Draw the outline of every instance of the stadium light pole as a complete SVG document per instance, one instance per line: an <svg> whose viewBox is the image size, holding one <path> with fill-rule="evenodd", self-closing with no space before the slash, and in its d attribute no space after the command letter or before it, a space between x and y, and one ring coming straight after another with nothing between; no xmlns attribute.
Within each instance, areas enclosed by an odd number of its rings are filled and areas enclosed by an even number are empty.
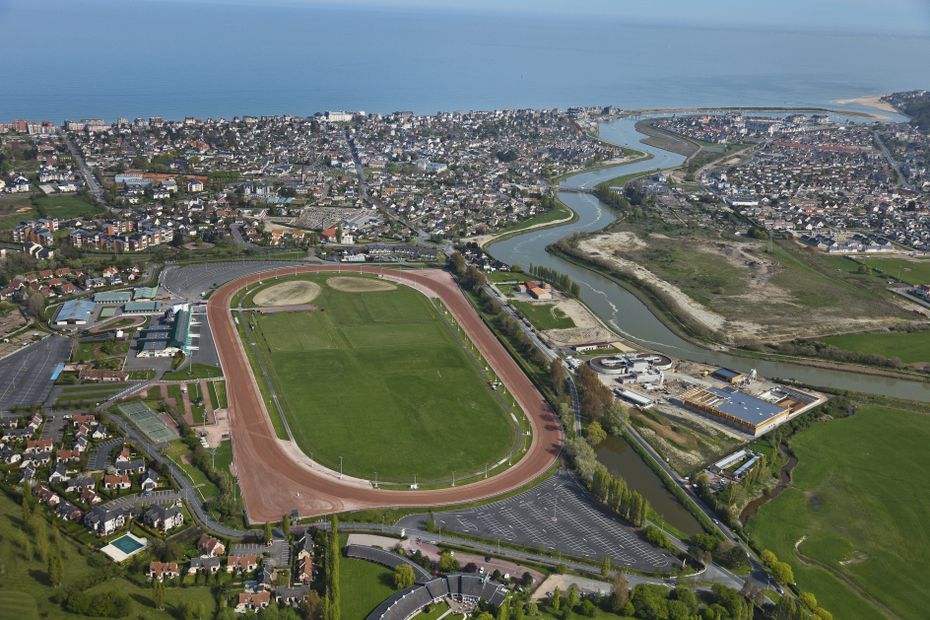
<svg viewBox="0 0 930 620"><path fill-rule="evenodd" d="M341 480L343 477L343 457L341 456L339 457L340 463L340 472L339 476Z"/></svg>

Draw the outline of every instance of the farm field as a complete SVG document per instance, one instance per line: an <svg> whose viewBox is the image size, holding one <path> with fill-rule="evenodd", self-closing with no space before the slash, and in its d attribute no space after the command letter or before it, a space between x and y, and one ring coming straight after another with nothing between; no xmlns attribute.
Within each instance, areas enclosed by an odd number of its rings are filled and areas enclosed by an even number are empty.
<svg viewBox="0 0 930 620"><path fill-rule="evenodd" d="M307 276L322 285L314 310L255 315L259 345L283 404L292 433L300 447L316 461L337 470L342 456L345 474L388 481L428 483L476 472L502 458L512 445L513 424L481 370L452 333L430 300L415 290L400 285L389 291L349 292L340 276L339 291L325 283L333 277Z"/></svg>
<svg viewBox="0 0 930 620"><path fill-rule="evenodd" d="M930 332L887 332L885 333L871 333L849 334L819 338L823 343L845 350L890 358L899 358L904 364L930 363Z"/></svg>
<svg viewBox="0 0 930 620"><path fill-rule="evenodd" d="M542 330L570 328L575 327L575 322L554 304L537 304L520 301L511 301L511 305L521 312L537 329Z"/></svg>
<svg viewBox="0 0 930 620"><path fill-rule="evenodd" d="M926 609L924 577L930 568L930 535L924 525L930 517L930 487L925 474L930 464L926 447L930 437L930 419L926 413L865 404L851 417L817 424L795 436L791 445L799 459L790 488L765 506L748 522L747 529L760 548L769 548L792 565L801 589L813 591L820 602L838 618L879 618L889 614L902 618L923 618ZM878 604L870 604L855 588L878 600ZM881 605L892 611L883 615Z"/></svg>

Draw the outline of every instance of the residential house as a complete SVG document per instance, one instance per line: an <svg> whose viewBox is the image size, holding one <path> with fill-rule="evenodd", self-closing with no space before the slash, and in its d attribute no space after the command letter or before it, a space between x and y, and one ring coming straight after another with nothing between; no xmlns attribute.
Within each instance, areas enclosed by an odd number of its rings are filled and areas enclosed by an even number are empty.
<svg viewBox="0 0 930 620"><path fill-rule="evenodd" d="M152 561L146 574L149 579L161 581L165 579L171 579L179 577L180 575L177 562L166 562Z"/></svg>
<svg viewBox="0 0 930 620"><path fill-rule="evenodd" d="M86 514L84 522L86 526L99 535L108 535L125 526L129 518L129 512L121 508L109 509L105 507L97 507Z"/></svg>
<svg viewBox="0 0 930 620"><path fill-rule="evenodd" d="M131 488L131 483L127 475L121 474L113 475L115 474L108 474L104 476L104 488L112 490L112 489L125 490Z"/></svg>
<svg viewBox="0 0 930 620"><path fill-rule="evenodd" d="M255 612L268 607L270 604L271 593L267 591L261 591L259 592L244 592L239 594L238 604L235 609L237 613Z"/></svg>
<svg viewBox="0 0 930 620"><path fill-rule="evenodd" d="M253 555L251 556L238 556L230 555L227 559L227 567L226 569L228 573L249 573L254 571L257 569L258 565L257 557Z"/></svg>
<svg viewBox="0 0 930 620"><path fill-rule="evenodd" d="M188 569L188 574L204 573L211 574L215 574L221 569L221 558L217 557L199 557L190 559L190 565Z"/></svg>
<svg viewBox="0 0 930 620"><path fill-rule="evenodd" d="M199 550L204 554L210 557L221 556L225 554L225 545L219 540L207 534L202 534L197 545Z"/></svg>
<svg viewBox="0 0 930 620"><path fill-rule="evenodd" d="M142 518L143 522L155 529L165 532L180 526L184 524L184 519L183 512L179 505L169 506L154 505L145 511Z"/></svg>

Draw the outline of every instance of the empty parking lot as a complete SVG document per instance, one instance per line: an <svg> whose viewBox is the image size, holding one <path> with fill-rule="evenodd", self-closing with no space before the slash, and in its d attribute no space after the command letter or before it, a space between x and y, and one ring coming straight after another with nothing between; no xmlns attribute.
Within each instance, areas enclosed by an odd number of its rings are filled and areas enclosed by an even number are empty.
<svg viewBox="0 0 930 620"><path fill-rule="evenodd" d="M435 513L436 522L446 531L463 533L493 541L498 540L528 547L543 552L558 552L565 555L598 562L606 555L615 565L632 567L642 570L669 570L677 563L669 554L648 544L631 528L599 507L569 473L562 471L539 485L515 496L478 507L461 510ZM402 521L399 525L412 526L423 517L411 517Z"/></svg>
<svg viewBox="0 0 930 620"><path fill-rule="evenodd" d="M27 406L41 406L46 400L53 386L51 375L57 364L66 362L70 354L70 339L60 336L51 336L20 351L0 361L0 411L9 411L12 407Z"/></svg>

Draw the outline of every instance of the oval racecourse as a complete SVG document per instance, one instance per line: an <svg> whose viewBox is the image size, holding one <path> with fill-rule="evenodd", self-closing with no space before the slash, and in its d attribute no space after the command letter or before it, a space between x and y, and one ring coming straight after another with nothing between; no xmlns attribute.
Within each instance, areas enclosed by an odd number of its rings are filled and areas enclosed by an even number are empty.
<svg viewBox="0 0 930 620"><path fill-rule="evenodd" d="M562 440L560 424L541 395L476 313L448 274L439 270L406 271L367 266L309 266L280 268L246 276L225 284L208 300L207 313L228 385L229 408L236 468L250 522L256 523L276 520L295 509L304 517L365 508L446 505L489 498L526 484L544 472L557 458ZM339 272L373 274L411 287L431 298L439 298L466 333L526 414L531 431L531 442L522 459L496 475L458 486L431 490L391 490L375 488L368 480L340 477L338 473L311 460L294 442L278 439L229 308L231 299L241 289L272 277L321 272L337 276ZM372 449L391 451L390 437L383 437ZM359 282L342 282L349 290L359 288ZM417 428L412 426L403 431L417 437ZM389 283L375 280L368 285Z"/></svg>

